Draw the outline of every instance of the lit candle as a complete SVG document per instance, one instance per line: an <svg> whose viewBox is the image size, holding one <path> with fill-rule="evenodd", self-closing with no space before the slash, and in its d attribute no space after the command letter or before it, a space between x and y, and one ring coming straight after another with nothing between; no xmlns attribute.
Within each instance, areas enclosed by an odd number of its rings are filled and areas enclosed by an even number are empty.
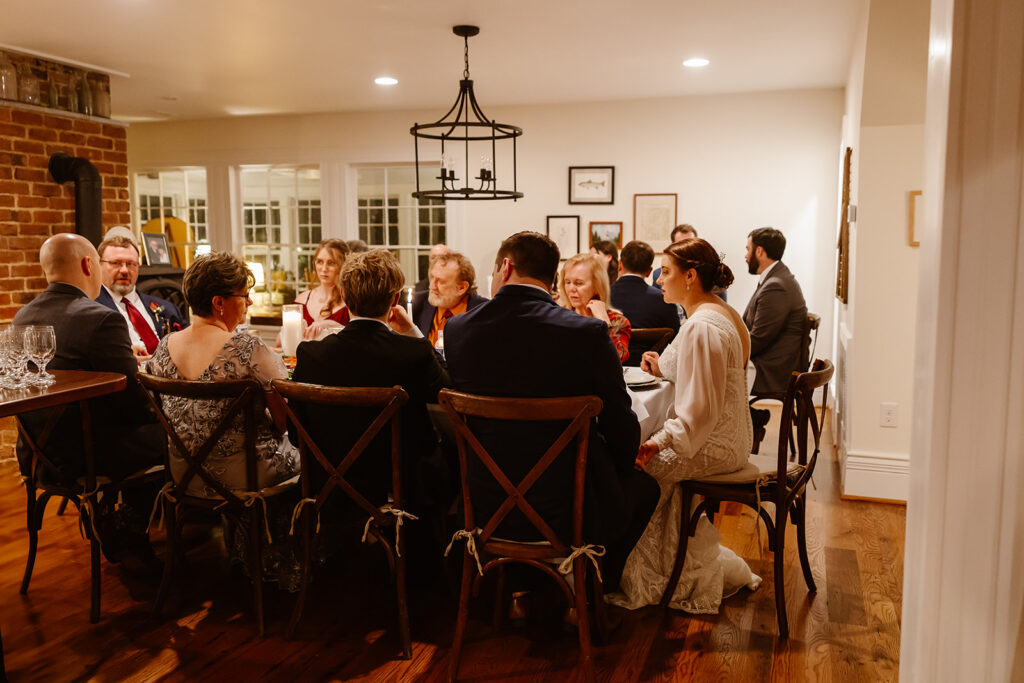
<svg viewBox="0 0 1024 683"><path fill-rule="evenodd" d="M285 356L294 356L296 352L296 348L302 338L302 323L301 306L297 304L291 304L282 306L282 326L281 335L282 349Z"/></svg>
<svg viewBox="0 0 1024 683"><path fill-rule="evenodd" d="M406 292L407 296L406 309L411 320L412 317L412 302L414 290L413 287L407 287Z"/></svg>

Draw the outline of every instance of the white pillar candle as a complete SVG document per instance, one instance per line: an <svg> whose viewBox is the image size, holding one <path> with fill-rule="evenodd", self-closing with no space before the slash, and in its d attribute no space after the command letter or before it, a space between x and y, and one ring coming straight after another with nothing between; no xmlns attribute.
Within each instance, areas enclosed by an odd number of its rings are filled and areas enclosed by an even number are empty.
<svg viewBox="0 0 1024 683"><path fill-rule="evenodd" d="M297 304L291 304L282 306L282 324L281 335L282 349L285 356L294 356L296 352L296 348L302 338L302 323L301 306Z"/></svg>
<svg viewBox="0 0 1024 683"><path fill-rule="evenodd" d="M413 287L408 287L406 290L407 299L406 306L407 312L410 318L412 318L412 304L414 289Z"/></svg>

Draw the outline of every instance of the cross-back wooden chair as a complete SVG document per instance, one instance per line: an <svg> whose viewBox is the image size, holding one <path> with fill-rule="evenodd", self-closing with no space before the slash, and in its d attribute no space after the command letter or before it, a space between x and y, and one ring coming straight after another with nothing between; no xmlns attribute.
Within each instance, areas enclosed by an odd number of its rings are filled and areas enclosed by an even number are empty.
<svg viewBox="0 0 1024 683"><path fill-rule="evenodd" d="M300 589L287 631L288 638L293 635L302 613L313 568L313 541L319 526L319 513L334 491L344 494L369 515L367 531L374 535L385 551L396 589L397 617L403 658L411 659L411 639L409 627L404 549L403 518L409 516L402 508L401 445L401 408L408 402L408 394L399 386L387 388L356 388L330 387L275 379L273 386L289 403L286 410L290 421L290 428L295 430L300 449L302 498L295 511L301 522L303 542L303 562ZM342 408L371 408L380 410L349 451L335 465L310 435L307 427L294 411L298 404L312 404ZM388 426L391 445L391 502L381 507L373 504L344 476L371 443ZM311 476L315 469L322 469L327 475L327 480L318 491L314 491ZM395 543L391 544L385 531L395 528Z"/></svg>
<svg viewBox="0 0 1024 683"><path fill-rule="evenodd" d="M20 593L26 596L32 575L38 546L38 533L42 527L45 509L51 497L62 498L62 508L70 501L79 511L81 531L90 544L90 578L91 588L90 623L99 621L101 598L101 540L96 528L97 504L115 499L121 490L159 480L163 475L164 467L160 465L140 471L118 481L97 474L93 444L91 415L88 400L83 400L77 403L81 418L81 440L84 456L85 475L69 482L61 471L44 453L45 447L69 405L53 406L41 430L33 437L19 415L16 419L20 437L31 453L30 473L25 477L27 500L27 527L29 535L29 548Z"/></svg>
<svg viewBox="0 0 1024 683"><path fill-rule="evenodd" d="M154 614L159 614L167 597L176 566L183 558L181 535L184 515L192 508L249 517L248 542L250 575L253 585L255 613L260 636L265 633L262 585L262 536L268 525L256 500L281 494L296 483L295 478L273 487L260 490L258 482L256 446L256 415L263 406L263 387L256 379L240 379L209 382L171 379L140 372L137 376L169 439L169 450L175 450L187 466L185 473L175 482L167 466L168 480L160 494L167 539L164 573L153 609ZM187 447L165 412L162 399L167 395L189 400L226 401L228 405L220 421L214 426L205 440L191 448ZM219 441L239 416L243 419L244 431L243 454L246 472L246 489L242 491L231 490L206 468L206 461ZM218 494L214 499L188 494L189 485L197 477Z"/></svg>
<svg viewBox="0 0 1024 683"><path fill-rule="evenodd" d="M675 590L684 564L688 539L694 533L701 514L709 510L714 510L721 501L735 501L753 508L768 529L768 544L774 560L774 579L777 615L780 637L788 637L788 622L785 603L783 571L786 523L789 515L796 526L799 558L809 593L817 592L808 559L805 534L806 500L806 485L812 475L818 456L820 438L826 410L827 386L833 374L831 361L818 359L809 372L793 373L783 403L781 426L796 423L796 447L792 448L789 430L780 428L777 456L751 455L747 465L735 472L681 482L683 519L673 571L661 601L661 607L667 606ZM820 387L824 387L820 420L814 409L813 394ZM693 496L703 496L704 500L690 513ZM774 517L767 512L762 503L774 503ZM808 457L808 435L814 448Z"/></svg>
<svg viewBox="0 0 1024 683"><path fill-rule="evenodd" d="M473 583L489 571L514 562L531 566L553 579L562 591L568 604L577 607L580 665L586 681L594 681L594 675L587 595L588 564L592 562L597 571L592 574L593 601L598 627L604 627L604 608L599 559L604 549L587 544L583 536L584 489L590 425L602 408L602 401L594 396L531 399L485 397L445 390L439 393L439 401L455 426L466 527L454 535L466 541L457 621L450 662L449 680L456 680L468 612L468 604ZM519 483L512 483L475 435L467 422L466 417L522 422L569 421L568 425ZM570 543L559 537L524 496L561 453L575 443L575 453L572 510L572 537ZM486 468L508 495L491 517L480 528L474 517L472 496L466 468L471 453ZM494 537L497 529L513 510L519 510L544 540L540 542L524 543ZM551 561L563 559L558 570L568 573L570 565L573 573L573 591L552 567Z"/></svg>
<svg viewBox="0 0 1024 683"><path fill-rule="evenodd" d="M644 351L651 351L661 354L671 341L674 333L671 328L632 328L630 335L630 341L645 347Z"/></svg>

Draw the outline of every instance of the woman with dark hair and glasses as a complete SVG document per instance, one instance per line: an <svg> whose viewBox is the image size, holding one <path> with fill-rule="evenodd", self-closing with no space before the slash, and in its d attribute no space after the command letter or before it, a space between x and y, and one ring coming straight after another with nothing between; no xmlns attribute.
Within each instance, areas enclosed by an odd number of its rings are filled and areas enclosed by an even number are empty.
<svg viewBox="0 0 1024 683"><path fill-rule="evenodd" d="M622 592L611 599L629 609L659 602L672 570L679 539L679 526L684 516L679 481L735 471L746 465L752 444L752 428L747 401L746 369L751 341L740 315L713 293L716 287L727 288L733 281L732 272L709 243L700 238L670 245L662 255L660 280L665 301L684 306L688 320L663 354L648 352L642 355L641 368L673 383L675 416L640 446L635 465L655 477L661 486L662 495L644 533L627 560L621 583ZM761 581L735 553L719 545L720 535L704 516L688 544L683 572L669 605L692 613L717 613L721 599L746 586L755 590Z"/></svg>
<svg viewBox="0 0 1024 683"><path fill-rule="evenodd" d="M281 359L258 339L237 328L246 318L254 276L241 259L227 252L214 252L195 259L184 275L182 285L184 296L192 311L192 325L162 339L147 366L147 371L161 377L208 382L252 378L259 380L269 392L265 393L267 410L256 414L256 444L259 488L272 486L293 477L299 470L297 450L285 438L285 411L279 395L270 391L271 380L288 377ZM204 441L222 418L230 403L229 399L195 401L178 397L163 396L164 412L188 448ZM247 489L243 418L239 415L204 462L206 466L227 489L238 490ZM276 543L264 549L264 574L292 590L297 588L299 576L297 562L292 554L276 547ZM199 477L194 477L189 484L189 494L201 497L216 498L220 495ZM176 480L185 474L186 464L172 448L169 455L171 475ZM234 533L231 554L238 559L244 559L246 534ZM273 513L269 522L276 526Z"/></svg>

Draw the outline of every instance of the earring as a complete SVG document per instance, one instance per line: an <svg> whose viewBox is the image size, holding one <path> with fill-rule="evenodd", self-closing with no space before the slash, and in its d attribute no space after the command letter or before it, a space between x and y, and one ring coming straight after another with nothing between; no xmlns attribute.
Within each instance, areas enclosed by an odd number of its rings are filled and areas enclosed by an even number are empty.
<svg viewBox="0 0 1024 683"><path fill-rule="evenodd" d="M687 282L686 286L686 290L689 291L691 287L690 282Z"/></svg>

